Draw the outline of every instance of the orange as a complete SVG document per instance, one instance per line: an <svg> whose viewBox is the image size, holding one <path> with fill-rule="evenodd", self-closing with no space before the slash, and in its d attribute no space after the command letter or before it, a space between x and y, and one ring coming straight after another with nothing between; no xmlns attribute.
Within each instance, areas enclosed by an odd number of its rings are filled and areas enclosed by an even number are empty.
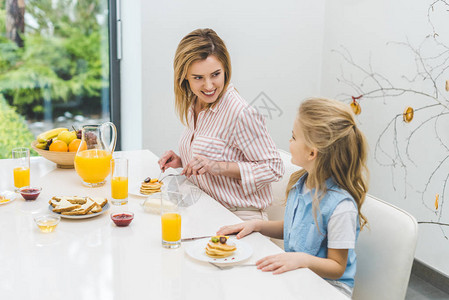
<svg viewBox="0 0 449 300"><path fill-rule="evenodd" d="M75 139L71 142L70 143L68 149L69 152L77 152L81 142L81 139ZM83 143L81 149L79 150L87 150L87 148L86 143Z"/></svg>
<svg viewBox="0 0 449 300"><path fill-rule="evenodd" d="M60 140L55 140L57 141L53 141L49 148L50 151L67 152L68 150L67 144L64 142Z"/></svg>

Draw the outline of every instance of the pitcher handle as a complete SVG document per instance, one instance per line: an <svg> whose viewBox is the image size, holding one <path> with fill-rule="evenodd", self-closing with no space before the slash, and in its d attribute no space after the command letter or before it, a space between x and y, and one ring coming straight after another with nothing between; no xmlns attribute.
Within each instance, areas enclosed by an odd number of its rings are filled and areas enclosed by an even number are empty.
<svg viewBox="0 0 449 300"><path fill-rule="evenodd" d="M111 127L112 131L111 141L108 148L109 148L110 151L112 155L114 151L116 146L117 134L117 130L115 125L111 122L106 122L101 125L101 129L103 142L106 146L107 144L104 140L104 130L107 126Z"/></svg>

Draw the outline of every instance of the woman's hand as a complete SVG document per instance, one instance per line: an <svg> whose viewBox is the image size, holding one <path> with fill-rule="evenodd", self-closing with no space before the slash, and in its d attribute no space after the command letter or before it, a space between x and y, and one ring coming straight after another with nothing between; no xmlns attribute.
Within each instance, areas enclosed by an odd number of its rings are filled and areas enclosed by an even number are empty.
<svg viewBox="0 0 449 300"><path fill-rule="evenodd" d="M193 175L202 175L207 173L216 176L218 175L225 176L237 179L241 179L240 169L238 163L234 162L224 161L217 161L211 160L201 155L197 155L185 166L181 174L189 177Z"/></svg>
<svg viewBox="0 0 449 300"><path fill-rule="evenodd" d="M216 234L219 235L226 235L234 233L238 233L236 236L237 239L244 238L242 237L246 236L255 231L259 231L259 228L260 222L264 222L261 220L252 220L238 224L226 226L221 227L217 232Z"/></svg>
<svg viewBox="0 0 449 300"><path fill-rule="evenodd" d="M182 167L182 162L180 157L171 150L167 151L167 153L166 151L158 161L160 168L164 173L166 169L170 168L178 168Z"/></svg>
<svg viewBox="0 0 449 300"><path fill-rule="evenodd" d="M210 160L202 156L198 155L197 155L185 166L181 174L184 175L189 178L190 176L195 175L202 175L206 173L208 173L212 175L220 175L220 169L221 167L220 162Z"/></svg>
<svg viewBox="0 0 449 300"><path fill-rule="evenodd" d="M300 252L289 252L268 256L259 260L256 262L257 268L265 272L269 271L273 271L273 274L280 274L292 270L300 268L307 267L310 255Z"/></svg>

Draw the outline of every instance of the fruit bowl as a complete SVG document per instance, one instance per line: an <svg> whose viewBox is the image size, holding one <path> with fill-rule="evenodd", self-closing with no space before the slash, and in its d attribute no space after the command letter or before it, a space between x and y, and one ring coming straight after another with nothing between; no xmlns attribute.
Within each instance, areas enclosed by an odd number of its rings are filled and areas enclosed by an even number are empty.
<svg viewBox="0 0 449 300"><path fill-rule="evenodd" d="M32 148L39 154L45 158L55 163L56 163L58 168L66 169L70 169L74 168L74 161L76 153L77 152L64 152L50 151L37 148L36 147L37 142L36 140L31 143Z"/></svg>

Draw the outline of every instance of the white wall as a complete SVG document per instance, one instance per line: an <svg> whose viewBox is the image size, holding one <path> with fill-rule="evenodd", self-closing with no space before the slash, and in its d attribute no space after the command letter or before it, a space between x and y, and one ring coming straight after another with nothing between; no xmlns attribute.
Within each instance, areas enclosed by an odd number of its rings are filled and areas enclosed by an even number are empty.
<svg viewBox="0 0 449 300"><path fill-rule="evenodd" d="M126 6L124 2L120 6L120 13L122 21L122 41L121 80L121 124L122 132L121 136L122 142L122 150L133 150L142 149L142 136L143 132L142 119L142 58L142 35L143 29L141 25L141 0L126 0Z"/></svg>
<svg viewBox="0 0 449 300"><path fill-rule="evenodd" d="M440 92L439 101L447 106L449 93L444 90L445 80L449 79L449 72L443 68L448 67L449 55L446 48L437 46L431 39L424 39L433 31L427 20L428 9L433 1L407 0L390 1L386 0L372 1L326 1L326 22L323 54L322 93L350 103L350 96L366 95L360 101L362 113L358 118L370 144L370 162L371 180L370 193L398 206L413 214L420 221L437 221L441 215L440 222L449 223L449 217L444 212L444 182L448 175L449 165L446 161L431 179L427 192L421 197L427 181L433 172L448 154L449 138L447 129L449 124L447 116L443 115L439 118L437 123L424 121L446 111L441 105L416 111L413 121L407 124L402 121L402 114L407 105L416 109L438 103L421 93L431 93L434 89L432 82L418 76L416 66L420 64L411 48L393 42L410 42L411 46L419 51L423 57L436 57L440 52L447 51L442 57L430 59L427 63L435 65L434 72L429 65L425 68L433 78L442 70L442 75L435 81ZM419 236L416 257L425 263L444 273L449 275L449 261L446 256L449 251L449 242L444 236L449 234L447 226L427 225L421 224L419 228ZM433 16L440 40L449 46L448 31L447 7L436 5ZM379 89L379 84L370 77L374 72L380 85L389 88L393 87L418 91L404 93L399 96L376 97L381 93L369 93ZM340 55L332 50L339 50L354 61L357 66L353 66ZM440 194L440 208L436 212L434 204L436 192ZM393 124L382 134L390 121L396 119L396 130ZM414 130L409 146L407 156L407 138ZM378 140L386 153L375 147ZM368 72L363 72L357 67L364 67ZM415 82L409 82L404 76L410 80L416 77ZM387 94L395 90L385 90ZM437 140L437 132L442 140ZM388 84L381 76L389 80ZM396 89L397 95L402 92ZM346 78L348 84L343 83Z"/></svg>
<svg viewBox="0 0 449 300"><path fill-rule="evenodd" d="M277 114L267 119L267 125L275 141L280 148L287 149L295 110L302 96L316 94L319 90L324 8L324 1L289 0L281 3L270 1L206 1L202 0L186 1L176 1L141 1L142 39L142 89L143 133L143 147L148 148L158 155L169 149L178 150L177 143L183 128L174 111L173 74L172 64L176 48L182 37L195 29L208 27L214 29L226 43L231 56L233 72L231 80L239 91L248 102L252 102L262 91L282 110L282 115Z"/></svg>

